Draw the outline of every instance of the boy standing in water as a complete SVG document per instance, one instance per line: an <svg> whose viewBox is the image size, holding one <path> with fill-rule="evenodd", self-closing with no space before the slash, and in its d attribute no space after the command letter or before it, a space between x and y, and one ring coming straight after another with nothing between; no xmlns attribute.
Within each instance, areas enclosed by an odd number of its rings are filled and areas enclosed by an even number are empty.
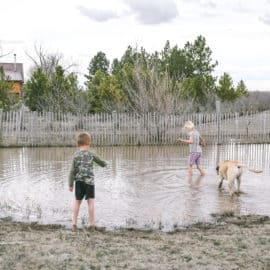
<svg viewBox="0 0 270 270"><path fill-rule="evenodd" d="M78 135L77 140L78 151L74 154L71 168L68 181L69 185L69 189L72 193L74 184L75 181L75 199L73 209L72 230L76 232L77 226L77 220L81 203L84 196L87 201L88 207L89 221L90 227L95 228L94 213L94 208L95 188L94 181L93 164L94 162L103 167L106 167L106 162L102 160L96 155L89 151L91 140L90 134L83 132Z"/></svg>
<svg viewBox="0 0 270 270"><path fill-rule="evenodd" d="M176 139L181 142L189 144L189 151L188 170L189 174L192 175L192 166L195 165L200 173L201 176L206 175L200 166L200 161L202 153L202 149L200 145L200 135L198 131L196 130L194 125L191 121L187 121L184 126L184 130L189 134L189 139L184 139L180 138Z"/></svg>

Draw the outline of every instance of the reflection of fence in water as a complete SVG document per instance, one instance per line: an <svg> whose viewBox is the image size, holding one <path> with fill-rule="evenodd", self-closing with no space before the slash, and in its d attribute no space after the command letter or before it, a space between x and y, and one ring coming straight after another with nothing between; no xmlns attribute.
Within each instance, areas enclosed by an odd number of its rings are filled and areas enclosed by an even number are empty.
<svg viewBox="0 0 270 270"><path fill-rule="evenodd" d="M168 146L139 146L95 147L91 149L104 159L115 162L128 163L127 167L137 166L137 162L153 162L153 166L158 166L162 168L180 166L185 166L182 161L186 162L188 155L188 145ZM24 167L28 167L32 170L36 170L36 161L41 166L50 170L69 170L70 164L75 148L55 147L35 147L33 148L10 148L6 152L4 147L0 152L0 158L3 162L0 165L0 171L4 171L5 164L24 171ZM255 168L262 169L266 172L270 170L269 166L270 162L270 144L237 144L233 143L224 145L209 145L203 149L202 165L206 168L212 168L214 169L219 160L222 161L227 159L236 160ZM216 154L219 147L219 158Z"/></svg>
<svg viewBox="0 0 270 270"><path fill-rule="evenodd" d="M270 111L259 113L248 114L241 115L237 113L215 114L162 115L157 113L146 113L141 115L129 113L106 113L83 115L77 115L45 112L41 113L20 111L4 112L0 110L0 145L43 146L61 146L74 145L74 141L76 133L82 130L88 130L92 135L94 145L147 145L176 144L176 139L182 132L183 125L186 120L190 120L194 122L198 129L205 138L208 144L236 142L249 143L265 143L270 142Z"/></svg>
<svg viewBox="0 0 270 270"><path fill-rule="evenodd" d="M213 145L210 149L210 147L205 149L203 161L207 166L213 166L220 162L218 161L229 160L236 160L251 167L259 169L263 169L265 171L269 171L270 157L270 144L248 144L230 143L232 144L217 145Z"/></svg>
<svg viewBox="0 0 270 270"><path fill-rule="evenodd" d="M270 157L270 144L248 144L230 143L232 144L216 145L209 145L203 149L202 165L211 168L215 168L218 158L221 161L228 159L232 160L236 160L248 165L248 166L269 171ZM158 160L164 162L163 166L173 165L180 162L181 157L187 160L188 154L188 146L184 145L174 146L136 146L128 147L124 146L112 147L99 147L94 149L100 154L106 157L111 157L112 159L119 158L124 160L137 161L142 161L152 159L154 162ZM217 151L219 147L219 157L217 157Z"/></svg>
<svg viewBox="0 0 270 270"><path fill-rule="evenodd" d="M13 168L19 172L32 173L36 173L41 170L48 172L52 172L60 170L70 170L70 161L74 152L74 148L58 147L30 147L28 148L24 147L21 148L0 148L0 172L7 173L10 172L4 168ZM68 158L66 157L70 157L67 163L62 163Z"/></svg>

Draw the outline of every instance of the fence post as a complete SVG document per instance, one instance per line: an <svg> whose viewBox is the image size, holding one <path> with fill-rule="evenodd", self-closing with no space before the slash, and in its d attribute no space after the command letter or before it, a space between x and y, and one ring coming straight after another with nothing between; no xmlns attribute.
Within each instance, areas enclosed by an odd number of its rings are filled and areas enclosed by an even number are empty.
<svg viewBox="0 0 270 270"><path fill-rule="evenodd" d="M113 138L112 142L111 142L114 147L116 145L116 141L117 127L117 115L116 111L113 111L112 113L112 117L113 125L112 123L113 131Z"/></svg>
<svg viewBox="0 0 270 270"><path fill-rule="evenodd" d="M2 138L3 124L2 125L3 122L2 117L3 111L4 110L0 109L0 147L2 143Z"/></svg>
<svg viewBox="0 0 270 270"><path fill-rule="evenodd" d="M220 101L218 100L216 100L216 105L217 121L217 126L218 130L217 135L217 144L220 144L220 119L221 121L220 116Z"/></svg>
<svg viewBox="0 0 270 270"><path fill-rule="evenodd" d="M216 100L216 105L217 121L217 130L218 128L217 135L217 155L216 164L219 164L220 156L220 129L220 102L219 100Z"/></svg>

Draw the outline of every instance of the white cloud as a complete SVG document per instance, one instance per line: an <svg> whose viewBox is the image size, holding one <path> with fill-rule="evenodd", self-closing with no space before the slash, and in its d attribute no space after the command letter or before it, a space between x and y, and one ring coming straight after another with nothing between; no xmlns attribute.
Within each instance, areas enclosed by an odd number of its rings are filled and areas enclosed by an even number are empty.
<svg viewBox="0 0 270 270"><path fill-rule="evenodd" d="M98 9L94 8L90 8L81 5L77 7L77 8L81 14L95 21L102 22L108 21L112 19L118 18L122 18L128 16L134 16L137 21L142 24L158 24L171 21L178 16L177 6L173 0L157 0L153 1L137 0L136 1L130 0L126 0L122 2L126 4L126 7L121 10L117 12L112 9L108 9L100 8Z"/></svg>
<svg viewBox="0 0 270 270"><path fill-rule="evenodd" d="M91 59L98 51L103 51L110 60L121 57L128 45L144 47L147 52L161 51L167 39L172 46L176 45L181 48L188 41L193 42L198 35L204 36L213 53L213 59L219 62L216 73L228 72L236 82L243 78L250 90L270 90L270 84L266 77L270 70L270 0L139 0L50 0L43 1L29 0L10 0L1 2L0 15L0 53L12 52L10 56L4 57L1 61L13 61L13 53L17 53L17 61L24 63L26 75L32 63L24 52L33 53L34 44L41 44L48 52L61 52L67 60L71 59L79 65L79 72L84 74Z"/></svg>
<svg viewBox="0 0 270 270"><path fill-rule="evenodd" d="M213 0L203 0L205 1L201 1L202 5L206 7L212 8L216 8L218 4L217 5L217 1Z"/></svg>
<svg viewBox="0 0 270 270"><path fill-rule="evenodd" d="M265 24L268 25L270 25L270 13L266 14L262 15L264 16L259 17L259 20Z"/></svg>
<svg viewBox="0 0 270 270"><path fill-rule="evenodd" d="M153 1L137 0L136 1L130 0L125 0L126 4L130 7L131 13L134 13L136 18L140 23L145 24L158 24L171 21L172 20L177 17L178 17L178 13L177 6L173 0L157 0Z"/></svg>
<svg viewBox="0 0 270 270"><path fill-rule="evenodd" d="M81 14L89 18L100 22L104 22L119 17L114 11L107 10L93 9L89 9L83 6L78 6L77 8Z"/></svg>

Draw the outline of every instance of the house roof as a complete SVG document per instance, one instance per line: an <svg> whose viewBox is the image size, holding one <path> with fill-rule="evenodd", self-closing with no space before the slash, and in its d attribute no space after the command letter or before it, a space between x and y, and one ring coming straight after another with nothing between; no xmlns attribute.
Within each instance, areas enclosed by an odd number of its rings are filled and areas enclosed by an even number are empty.
<svg viewBox="0 0 270 270"><path fill-rule="evenodd" d="M24 82L23 65L22 63L0 63L0 67L4 67L3 68L5 75L9 77L11 79L9 80L15 81Z"/></svg>

